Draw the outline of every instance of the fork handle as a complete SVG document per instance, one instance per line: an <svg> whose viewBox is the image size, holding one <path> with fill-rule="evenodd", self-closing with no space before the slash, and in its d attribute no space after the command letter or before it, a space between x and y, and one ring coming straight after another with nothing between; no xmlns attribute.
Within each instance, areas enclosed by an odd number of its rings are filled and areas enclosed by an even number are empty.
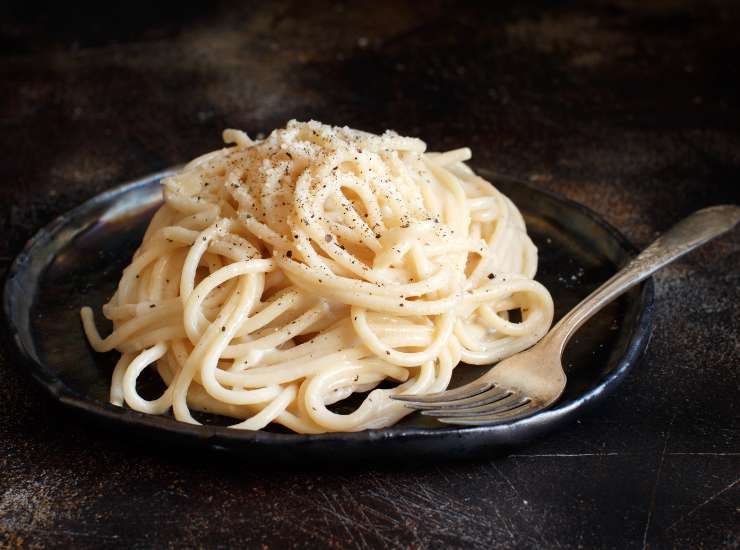
<svg viewBox="0 0 740 550"><path fill-rule="evenodd" d="M596 313L613 300L657 271L685 254L733 228L740 220L740 207L733 205L719 205L698 210L681 221L657 239L611 278L593 292L562 318L550 332L548 336L551 342L559 342L561 351L574 332Z"/></svg>

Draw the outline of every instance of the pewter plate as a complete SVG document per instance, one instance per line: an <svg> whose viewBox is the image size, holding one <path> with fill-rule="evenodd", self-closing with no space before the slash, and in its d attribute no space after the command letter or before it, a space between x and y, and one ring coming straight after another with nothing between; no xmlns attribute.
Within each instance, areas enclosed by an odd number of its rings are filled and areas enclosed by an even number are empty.
<svg viewBox="0 0 740 550"><path fill-rule="evenodd" d="M651 329L653 288L650 280L607 307L586 324L569 344L564 360L569 385L555 406L526 419L493 427L450 427L415 413L389 428L351 433L299 435L277 429L254 432L229 429L219 425L219 419L204 417L202 427L181 423L168 416L151 416L108 404L107 398L111 372L117 353L97 354L86 344L79 317L80 306L91 305L97 313L113 292L124 267L128 264L153 213L161 203L160 179L173 170L148 175L95 197L53 221L34 236L16 258L6 280L4 296L5 316L22 360L18 362L58 401L98 421L102 429L115 430L158 441L159 446L187 446L232 452L256 460L287 463L470 458L499 454L526 444L570 422L609 395L638 360L647 345ZM556 320L612 274L636 252L618 231L585 207L527 183L479 171L517 204L525 217L529 232L539 250L540 265L537 277L552 293L556 307ZM470 381L484 371L486 367L459 366L451 386Z"/></svg>

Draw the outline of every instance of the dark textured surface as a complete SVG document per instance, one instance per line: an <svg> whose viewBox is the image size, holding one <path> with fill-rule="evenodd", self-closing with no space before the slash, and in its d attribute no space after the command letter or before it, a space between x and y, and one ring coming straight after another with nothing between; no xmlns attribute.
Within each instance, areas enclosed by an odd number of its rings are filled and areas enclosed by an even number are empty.
<svg viewBox="0 0 740 550"><path fill-rule="evenodd" d="M532 180L592 207L641 245L682 216L708 203L740 202L740 6L735 2L625 1L519 4L483 11L472 4L398 3L217 5L176 11L101 6L100 13L72 13L65 3L54 13L9 8L0 18L0 180L0 264L5 269L26 238L54 216L115 183L183 161L216 146L223 126L241 127L254 134L283 124L287 118L314 118L377 131L387 127L423 137L433 149L471 145L475 164ZM368 547L731 547L739 545L740 403L740 234L736 230L657 275L655 332L646 358L605 406L566 429L507 458L475 463L302 471L260 469L218 457L157 449L100 429L55 407L17 366L8 347L0 349L0 545L99 547L232 545Z"/></svg>

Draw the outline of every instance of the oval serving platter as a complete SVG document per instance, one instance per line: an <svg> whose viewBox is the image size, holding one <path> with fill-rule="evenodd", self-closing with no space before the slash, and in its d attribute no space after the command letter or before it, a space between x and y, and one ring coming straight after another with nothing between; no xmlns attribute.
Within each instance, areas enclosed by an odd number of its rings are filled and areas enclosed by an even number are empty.
<svg viewBox="0 0 740 550"><path fill-rule="evenodd" d="M25 361L19 362L62 404L84 412L108 429L123 430L157 441L160 445L183 445L228 451L255 459L273 462L345 462L374 460L447 459L479 457L502 453L525 444L572 421L612 392L643 353L651 332L653 288L651 279L629 292L592 318L570 342L563 360L569 383L563 396L552 408L514 423L485 427L450 427L415 412L391 428L358 432L300 435L277 430L251 431L235 430L205 422L201 427L178 422L169 416L152 416L108 404L109 381L117 353L97 354L87 345L78 314L82 305L91 305L101 323L100 309L114 291L123 268L127 265L161 199L159 181L176 170L172 169L141 178L92 198L41 229L26 245L12 265L5 284L4 308L11 336ZM540 264L536 278L551 291L556 307L556 320L616 271L636 251L620 233L587 208L530 184L479 171L513 201L524 214L528 230L539 250ZM463 365L456 368L451 387L470 381L487 369Z"/></svg>

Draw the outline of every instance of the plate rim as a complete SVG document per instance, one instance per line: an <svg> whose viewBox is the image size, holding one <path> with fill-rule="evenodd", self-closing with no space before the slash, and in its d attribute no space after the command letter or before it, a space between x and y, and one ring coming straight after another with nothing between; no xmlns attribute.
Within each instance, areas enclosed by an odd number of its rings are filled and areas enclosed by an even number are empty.
<svg viewBox="0 0 740 550"><path fill-rule="evenodd" d="M148 432L152 435L179 436L186 443L207 443L212 449L237 450L238 446L283 446L321 444L373 443L394 440L454 438L495 434L512 444L531 439L572 420L591 405L612 392L643 354L651 338L654 303L654 284L652 276L640 285L639 310L625 350L616 367L593 388L581 394L571 404L555 406L518 421L494 426L389 427L350 432L334 432L315 434L282 433L233 429L221 426L187 424L166 416L145 414L131 409L93 401L64 383L26 348L19 336L22 329L17 324L13 294L15 278L29 261L34 248L50 238L72 218L115 197L148 185L178 171L179 165L132 179L97 194L57 216L30 237L10 264L3 285L3 311L9 336L35 381L43 387L49 396L68 408L91 415L96 419L110 421L124 428ZM503 180L523 186L579 212L601 227L627 252L634 255L638 250L621 232L593 210L556 192L522 179L479 168L476 172L493 183ZM495 448L498 443L489 443Z"/></svg>

